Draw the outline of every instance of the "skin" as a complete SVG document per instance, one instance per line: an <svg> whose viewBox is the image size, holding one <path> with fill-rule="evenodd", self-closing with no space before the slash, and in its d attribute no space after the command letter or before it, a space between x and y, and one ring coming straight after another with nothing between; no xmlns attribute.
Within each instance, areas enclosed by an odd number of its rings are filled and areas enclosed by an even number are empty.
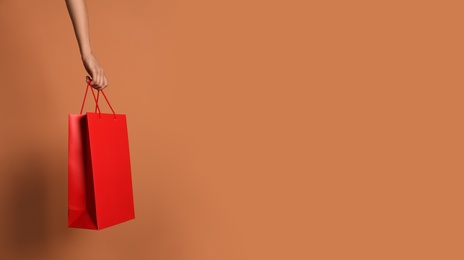
<svg viewBox="0 0 464 260"><path fill-rule="evenodd" d="M108 83L106 76L102 67L94 55L91 48L89 34L88 23L88 19L86 7L85 0L65 0L73 25L75 33L78 43L83 63L86 70L90 75L92 79L92 87L98 90L102 90L107 87Z"/></svg>

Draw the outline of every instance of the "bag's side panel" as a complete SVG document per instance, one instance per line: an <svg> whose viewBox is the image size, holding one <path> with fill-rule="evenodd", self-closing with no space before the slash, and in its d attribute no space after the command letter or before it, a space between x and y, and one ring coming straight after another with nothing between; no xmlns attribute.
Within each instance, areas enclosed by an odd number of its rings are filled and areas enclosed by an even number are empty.
<svg viewBox="0 0 464 260"><path fill-rule="evenodd" d="M135 218L133 196L131 172L129 146L126 119L125 115L118 114L115 119L113 114L109 114L87 113L90 144L95 192L96 210L98 229L108 227Z"/></svg>
<svg viewBox="0 0 464 260"><path fill-rule="evenodd" d="M68 124L69 128L68 141L68 226L79 228L97 229L95 218L95 204L94 199L93 184L91 176L91 170L89 149L88 130L87 122L84 115L78 114L70 114Z"/></svg>

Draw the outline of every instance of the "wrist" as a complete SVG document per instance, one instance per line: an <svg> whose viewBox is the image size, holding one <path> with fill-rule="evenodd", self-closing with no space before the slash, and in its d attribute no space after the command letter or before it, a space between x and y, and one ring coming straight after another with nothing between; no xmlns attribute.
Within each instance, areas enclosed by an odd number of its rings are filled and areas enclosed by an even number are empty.
<svg viewBox="0 0 464 260"><path fill-rule="evenodd" d="M85 60L92 56L93 56L92 51L90 47L90 44L88 44L84 46L81 46L80 51L82 60Z"/></svg>
<svg viewBox="0 0 464 260"><path fill-rule="evenodd" d="M81 57L82 61L88 60L89 58L93 56L92 52L90 51L88 52L83 52L81 53Z"/></svg>

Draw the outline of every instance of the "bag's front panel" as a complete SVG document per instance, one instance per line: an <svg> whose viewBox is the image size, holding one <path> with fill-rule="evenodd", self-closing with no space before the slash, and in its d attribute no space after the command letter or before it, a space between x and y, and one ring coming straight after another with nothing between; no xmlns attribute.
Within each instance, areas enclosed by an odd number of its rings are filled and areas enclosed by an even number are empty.
<svg viewBox="0 0 464 260"><path fill-rule="evenodd" d="M130 159L128 137L126 119L125 115L120 115L92 113L87 113L88 128L91 154L96 208L97 222L98 229L100 229L120 223L135 218L134 210Z"/></svg>

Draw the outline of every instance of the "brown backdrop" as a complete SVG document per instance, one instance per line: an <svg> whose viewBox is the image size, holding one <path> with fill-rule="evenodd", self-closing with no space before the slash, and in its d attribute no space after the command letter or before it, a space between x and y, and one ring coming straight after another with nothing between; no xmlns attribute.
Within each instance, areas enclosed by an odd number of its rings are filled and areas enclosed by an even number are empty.
<svg viewBox="0 0 464 260"><path fill-rule="evenodd" d="M117 111L128 115L137 219L99 232L67 228L67 114L78 112L85 85L85 75L64 1L0 0L0 259L176 259L463 259L463 195L464 147L462 115L463 107L463 40L464 6L457 1L249 1L179 0L88 1L93 50L106 70L110 83L107 93Z"/></svg>

